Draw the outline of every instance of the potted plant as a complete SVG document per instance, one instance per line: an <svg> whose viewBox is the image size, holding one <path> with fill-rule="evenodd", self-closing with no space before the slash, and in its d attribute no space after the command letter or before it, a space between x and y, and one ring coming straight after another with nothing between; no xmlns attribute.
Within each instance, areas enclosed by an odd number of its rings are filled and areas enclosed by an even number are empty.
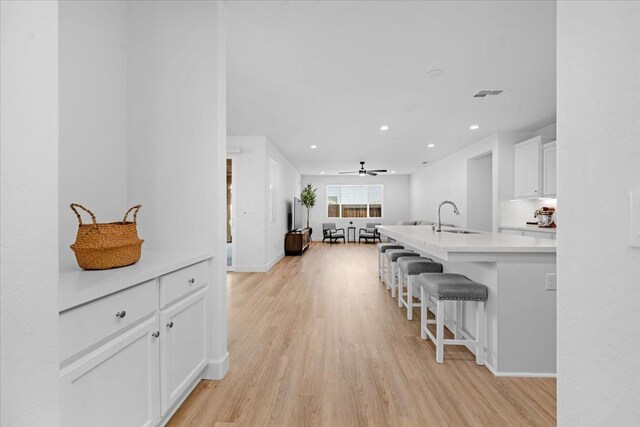
<svg viewBox="0 0 640 427"><path fill-rule="evenodd" d="M310 209L314 207L316 203L317 189L312 186L311 184L307 184L302 190L300 196L300 200L302 205L304 205L307 209L307 228L309 228L311 234L312 232L310 225Z"/></svg>

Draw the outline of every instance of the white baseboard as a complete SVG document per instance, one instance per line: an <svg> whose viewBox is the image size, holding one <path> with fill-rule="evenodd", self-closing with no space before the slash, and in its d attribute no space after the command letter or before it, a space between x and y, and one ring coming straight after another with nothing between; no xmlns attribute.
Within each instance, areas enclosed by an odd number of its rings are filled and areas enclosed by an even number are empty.
<svg viewBox="0 0 640 427"><path fill-rule="evenodd" d="M236 265L234 271L237 272L265 272L266 270L266 266L262 265Z"/></svg>
<svg viewBox="0 0 640 427"><path fill-rule="evenodd" d="M268 271L275 265L283 258L284 258L284 252L283 252L279 254L272 260L267 264L265 271Z"/></svg>
<svg viewBox="0 0 640 427"><path fill-rule="evenodd" d="M284 252L279 254L272 260L266 265L235 265L234 270L236 272L267 272L284 257Z"/></svg>
<svg viewBox="0 0 640 427"><path fill-rule="evenodd" d="M218 359L210 359L207 364L202 374L202 379L213 380L217 380L221 379L225 376L229 369L229 354L227 351L222 358Z"/></svg>

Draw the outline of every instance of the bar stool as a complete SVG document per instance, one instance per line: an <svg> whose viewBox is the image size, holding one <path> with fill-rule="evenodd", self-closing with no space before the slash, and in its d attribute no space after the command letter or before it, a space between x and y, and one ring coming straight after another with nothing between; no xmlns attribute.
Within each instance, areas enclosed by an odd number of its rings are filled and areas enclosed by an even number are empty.
<svg viewBox="0 0 640 427"><path fill-rule="evenodd" d="M413 307L419 307L420 303L413 303L413 296L418 296L417 277L423 273L443 273L443 265L427 257L402 257L397 260L398 280L397 292L398 294L398 307L406 306L407 312L407 319L412 321L413 315ZM404 299L404 294L403 289L407 286L406 299Z"/></svg>
<svg viewBox="0 0 640 427"><path fill-rule="evenodd" d="M475 282L460 274L446 273L423 273L418 276L421 298L421 339L431 338L436 344L436 363L443 363L444 351L444 345L470 345L475 347L476 353L476 363L483 366L485 361L484 355L485 339L484 329L485 321L485 304L488 294L488 289L485 285ZM460 321L458 317L461 312L461 301L477 301L476 316L476 334L475 339L444 339L444 301L454 301L456 305L456 313L454 325L454 330L457 336ZM428 304L430 296L436 300L436 320L427 321ZM436 337L432 334L427 325L436 323Z"/></svg>
<svg viewBox="0 0 640 427"><path fill-rule="evenodd" d="M397 277L396 264L397 259L404 256L418 257L420 255L410 250L400 249L389 249L385 251L386 260L387 272L387 278L386 282L387 288L391 290L392 297L395 298L396 278Z"/></svg>
<svg viewBox="0 0 640 427"><path fill-rule="evenodd" d="M384 283L385 277L386 269L384 253L390 249L404 249L404 247L400 245L391 243L377 243L378 255L378 272L379 276Z"/></svg>

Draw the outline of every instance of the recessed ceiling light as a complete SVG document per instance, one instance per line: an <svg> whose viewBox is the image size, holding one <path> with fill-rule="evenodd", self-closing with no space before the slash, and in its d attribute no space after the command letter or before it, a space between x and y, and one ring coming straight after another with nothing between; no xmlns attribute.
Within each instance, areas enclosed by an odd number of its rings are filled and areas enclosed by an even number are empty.
<svg viewBox="0 0 640 427"><path fill-rule="evenodd" d="M435 146L435 144L431 143L432 144L428 144L427 147L430 148L434 148Z"/></svg>
<svg viewBox="0 0 640 427"><path fill-rule="evenodd" d="M468 128L471 130L475 130L479 129L479 125L475 124L473 125L472 125Z"/></svg>
<svg viewBox="0 0 640 427"><path fill-rule="evenodd" d="M326 173L323 171L321 171L320 174L322 174L322 175Z"/></svg>
<svg viewBox="0 0 640 427"><path fill-rule="evenodd" d="M435 79L440 77L442 74L443 73L442 70L436 69L432 70L427 73L427 78L431 79Z"/></svg>
<svg viewBox="0 0 640 427"><path fill-rule="evenodd" d="M311 145L310 148L313 149L317 149L317 145Z"/></svg>
<svg viewBox="0 0 640 427"><path fill-rule="evenodd" d="M382 125L380 128L381 131L385 131L389 130L389 126L387 125Z"/></svg>
<svg viewBox="0 0 640 427"><path fill-rule="evenodd" d="M397 172L392 170L392 171L389 173L394 174Z"/></svg>

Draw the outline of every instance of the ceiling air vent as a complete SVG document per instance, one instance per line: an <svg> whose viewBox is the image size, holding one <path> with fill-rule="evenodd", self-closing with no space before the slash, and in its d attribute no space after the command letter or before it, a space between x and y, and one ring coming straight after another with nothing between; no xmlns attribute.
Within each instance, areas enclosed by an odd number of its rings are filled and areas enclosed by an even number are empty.
<svg viewBox="0 0 640 427"><path fill-rule="evenodd" d="M478 92L472 97L475 98L485 98L502 94L504 92L501 90L483 90Z"/></svg>

